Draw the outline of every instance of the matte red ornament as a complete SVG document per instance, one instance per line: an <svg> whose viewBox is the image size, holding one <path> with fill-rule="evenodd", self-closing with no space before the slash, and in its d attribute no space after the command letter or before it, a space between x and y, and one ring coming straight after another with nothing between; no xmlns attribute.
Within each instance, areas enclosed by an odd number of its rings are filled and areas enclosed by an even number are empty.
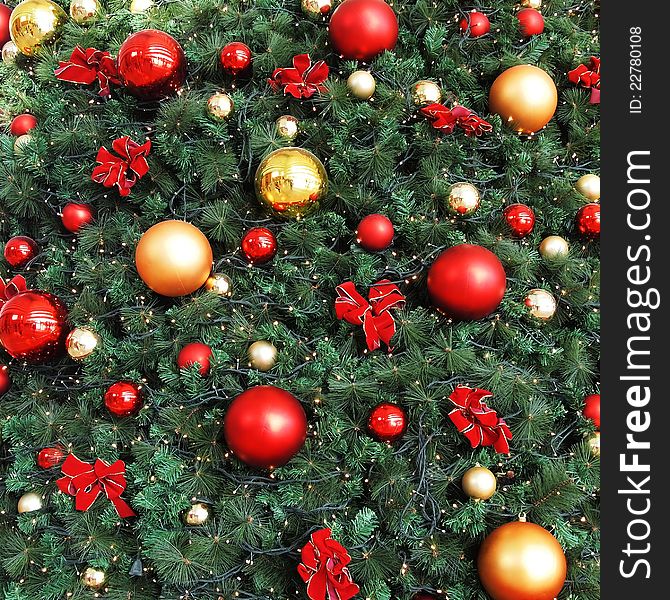
<svg viewBox="0 0 670 600"><path fill-rule="evenodd" d="M344 0L333 13L329 25L329 32L330 40L338 53L347 59L369 61L386 50L391 50L395 47L398 36L398 20L392 8L383 0Z"/></svg>
<svg viewBox="0 0 670 600"><path fill-rule="evenodd" d="M250 68L252 60L252 53L249 47L245 44L241 42L232 42L225 45L221 51L220 56L220 61L225 73L235 76L243 73Z"/></svg>
<svg viewBox="0 0 670 600"><path fill-rule="evenodd" d="M15 136L19 136L24 135L33 129L37 126L37 120L35 116L25 112L24 114L18 115L13 118L10 124L10 133Z"/></svg>
<svg viewBox="0 0 670 600"><path fill-rule="evenodd" d="M9 372L9 368L5 365L0 365L0 396L1 396L8 392L11 386L11 380Z"/></svg>
<svg viewBox="0 0 670 600"><path fill-rule="evenodd" d="M173 95L183 86L185 80L187 63L183 49L177 41L167 33L153 29L146 29L130 35L120 47L117 59L118 73L123 84L130 93L139 99L149 101L158 100Z"/></svg>
<svg viewBox="0 0 670 600"><path fill-rule="evenodd" d="M469 30L470 37L479 37L490 32L490 21L486 15L477 11L472 11L462 18L459 24L461 31L465 33Z"/></svg>
<svg viewBox="0 0 670 600"><path fill-rule="evenodd" d="M576 225L579 233L588 238L592 239L599 238L600 234L600 203L589 203L580 208L576 216Z"/></svg>
<svg viewBox="0 0 670 600"><path fill-rule="evenodd" d="M231 404L225 416L224 433L227 445L240 460L251 466L268 469L286 464L302 447L307 436L307 421L304 409L300 403L292 394L278 387L266 385L250 388L235 398Z"/></svg>
<svg viewBox="0 0 670 600"><path fill-rule="evenodd" d="M46 469L52 468L61 464L65 457L65 452L63 448L58 446L54 447L47 447L40 450L37 456L37 463L41 468Z"/></svg>
<svg viewBox="0 0 670 600"><path fill-rule="evenodd" d="M582 414L586 418L592 420L598 431L600 428L600 394L592 394L584 397L584 406Z"/></svg>
<svg viewBox="0 0 670 600"><path fill-rule="evenodd" d="M69 203L64 206L62 213L62 221L65 228L72 233L77 233L86 225L90 223L94 220L94 210L91 205L83 203Z"/></svg>
<svg viewBox="0 0 670 600"><path fill-rule="evenodd" d="M38 254L39 250L37 244L32 238L25 236L15 236L6 243L4 250L4 256L7 261L12 267L17 268L23 267Z"/></svg>
<svg viewBox="0 0 670 600"><path fill-rule="evenodd" d="M12 11L13 10L4 4L0 4L0 48L7 42L10 40L10 35L9 22Z"/></svg>
<svg viewBox="0 0 670 600"><path fill-rule="evenodd" d="M521 10L517 14L517 18L519 22L521 32L524 37L529 37L533 35L537 35L543 33L544 29L544 20L542 14L534 8L526 8Z"/></svg>
<svg viewBox="0 0 670 600"><path fill-rule="evenodd" d="M535 216L533 211L529 206L519 203L507 206L503 212L503 216L506 222L509 226L512 232L516 237L523 238L533 231L535 220Z"/></svg>
<svg viewBox="0 0 670 600"><path fill-rule="evenodd" d="M399 406L392 403L385 402L377 405L372 411L368 420L368 429L373 437L382 442L392 442L402 437L407 427L407 416L405 411Z"/></svg>
<svg viewBox="0 0 670 600"><path fill-rule="evenodd" d="M391 245L394 234L394 228L392 223L389 218L381 214L372 214L363 218L358 225L356 232L357 242L365 249L369 251L381 251L386 249Z"/></svg>
<svg viewBox="0 0 670 600"><path fill-rule="evenodd" d="M477 320L489 315L499 306L506 289L506 277L504 269L498 257L490 251L478 245L461 244L446 250L438 257L430 268L427 280L428 291L434 305L452 317L463 320Z"/></svg>
<svg viewBox="0 0 670 600"><path fill-rule="evenodd" d="M200 375L207 375L210 370L211 364L210 360L212 355L212 350L207 344L195 342L188 344L182 348L178 355L177 362L179 368L182 369L186 368L197 363L199 366L199 371Z"/></svg>
<svg viewBox="0 0 670 600"><path fill-rule="evenodd" d="M118 417L123 417L130 416L137 412L141 407L142 399L140 388L137 384L127 381L121 381L111 385L107 390L104 397L104 402L106 407L111 414Z"/></svg>
<svg viewBox="0 0 670 600"><path fill-rule="evenodd" d="M273 232L267 228L263 227L255 227L246 232L242 240L241 245L242 251L247 259L252 263L258 264L262 264L272 260L277 251L277 241Z"/></svg>

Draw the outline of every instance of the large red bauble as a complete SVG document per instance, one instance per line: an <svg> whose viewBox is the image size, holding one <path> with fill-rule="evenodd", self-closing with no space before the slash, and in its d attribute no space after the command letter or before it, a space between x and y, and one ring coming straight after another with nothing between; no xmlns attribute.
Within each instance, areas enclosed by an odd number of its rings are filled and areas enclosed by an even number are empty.
<svg viewBox="0 0 670 600"><path fill-rule="evenodd" d="M62 447L47 447L40 450L37 456L37 463L41 468L46 469L52 468L61 464L61 463L65 457L65 453Z"/></svg>
<svg viewBox="0 0 670 600"><path fill-rule="evenodd" d="M33 363L40 363L55 357L65 349L64 343L69 331L67 323L68 311L62 301L54 295L40 291L24 291L10 298L0 309L0 343L11 357Z"/></svg>
<svg viewBox="0 0 670 600"><path fill-rule="evenodd" d="M197 363L199 366L199 373L204 376L209 373L211 365L210 361L212 354L211 348L207 344L195 342L188 344L182 348L178 355L177 364L180 369L186 368Z"/></svg>
<svg viewBox="0 0 670 600"><path fill-rule="evenodd" d="M433 303L448 315L461 320L476 320L487 316L499 306L506 289L506 277L504 269L498 257L490 251L478 245L460 244L444 251L435 261L429 271L427 281L428 291Z"/></svg>
<svg viewBox="0 0 670 600"><path fill-rule="evenodd" d="M600 394L592 394L584 397L584 406L582 414L586 418L592 421L598 430L600 429Z"/></svg>
<svg viewBox="0 0 670 600"><path fill-rule="evenodd" d="M377 440L385 442L391 442L401 438L407 427L407 416L404 410L399 406L395 404L384 402L376 406L372 411L368 420L368 428L370 432Z"/></svg>
<svg viewBox="0 0 670 600"><path fill-rule="evenodd" d="M0 47L10 40L10 35L9 22L12 10L11 8L4 4L0 4Z"/></svg>
<svg viewBox="0 0 670 600"><path fill-rule="evenodd" d="M8 392L11 386L11 380L8 367L5 365L0 365L0 396L1 396Z"/></svg>
<svg viewBox="0 0 670 600"><path fill-rule="evenodd" d="M183 50L179 43L167 33L153 29L146 29L130 35L123 43L119 49L117 61L118 71L123 84L130 93L140 99L149 101L161 99L172 95L183 86L186 74L186 58Z"/></svg>
<svg viewBox="0 0 670 600"><path fill-rule="evenodd" d="M261 264L268 262L274 257L277 251L277 241L273 232L267 228L263 227L255 227L246 232L242 240L241 245L242 251L247 259L252 263Z"/></svg>
<svg viewBox="0 0 670 600"><path fill-rule="evenodd" d="M236 76L246 71L251 66L252 56L250 48L245 44L241 42L232 42L225 45L221 51L220 56L220 61L224 71L230 75Z"/></svg>
<svg viewBox="0 0 670 600"><path fill-rule="evenodd" d="M69 203L64 206L62 213L62 221L65 228L72 233L77 233L86 225L90 223L94 220L94 210L91 205L82 203Z"/></svg>
<svg viewBox="0 0 670 600"><path fill-rule="evenodd" d="M576 225L579 232L584 236L593 239L600 237L600 203L589 203L580 208L576 216Z"/></svg>
<svg viewBox="0 0 670 600"><path fill-rule="evenodd" d="M392 8L383 0L344 0L333 13L329 25L329 32L330 40L336 51L346 59L369 61L385 50L391 50L395 47L398 36L398 20Z"/></svg>
<svg viewBox="0 0 670 600"><path fill-rule="evenodd" d="M518 203L507 206L503 212L503 217L515 236L521 238L526 236L532 232L535 222L535 216L533 210L526 205Z"/></svg>
<svg viewBox="0 0 670 600"><path fill-rule="evenodd" d="M486 15L477 11L468 13L467 17L463 17L460 22L459 26L462 32L470 31L470 37L479 37L486 34L490 31L490 21Z"/></svg>
<svg viewBox="0 0 670 600"><path fill-rule="evenodd" d="M358 225L356 232L357 242L365 249L369 251L381 251L387 249L391 244L394 234L394 228L392 223L389 218L384 215L378 214L372 214L363 218Z"/></svg>
<svg viewBox="0 0 670 600"><path fill-rule="evenodd" d="M28 113L24 113L13 118L10 124L10 133L15 136L19 136L24 135L33 129L37 126L37 120L35 116Z"/></svg>
<svg viewBox="0 0 670 600"><path fill-rule="evenodd" d="M251 466L268 469L286 464L302 447L307 435L307 421L305 412L299 401L290 393L274 386L265 385L251 388L236 397L231 404L225 416L224 433L227 445L239 459Z"/></svg>
<svg viewBox="0 0 670 600"><path fill-rule="evenodd" d="M544 20L541 13L535 9L531 8L527 8L520 10L517 14L521 32L524 37L529 37L533 35L537 35L543 33L544 29Z"/></svg>
<svg viewBox="0 0 670 600"><path fill-rule="evenodd" d="M141 407L142 401L142 397L140 389L138 385L132 382L126 381L122 381L112 384L107 390L104 397L105 405L109 412L115 416L120 417L130 416L137 412Z"/></svg>
<svg viewBox="0 0 670 600"><path fill-rule="evenodd" d="M11 266L15 268L20 268L24 266L38 254L39 250L37 244L32 238L25 236L15 236L6 243L4 250L4 257Z"/></svg>

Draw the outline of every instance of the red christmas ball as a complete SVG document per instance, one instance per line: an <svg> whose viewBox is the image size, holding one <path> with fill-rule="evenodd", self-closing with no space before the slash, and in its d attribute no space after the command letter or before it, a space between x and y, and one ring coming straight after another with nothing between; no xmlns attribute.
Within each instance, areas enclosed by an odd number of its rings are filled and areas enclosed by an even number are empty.
<svg viewBox="0 0 670 600"><path fill-rule="evenodd" d="M46 469L52 468L61 464L61 463L65 457L65 453L62 447L47 447L40 450L37 456L37 463L41 468Z"/></svg>
<svg viewBox="0 0 670 600"><path fill-rule="evenodd" d="M592 394L585 397L584 400L583 416L592 421L598 430L600 429L600 394Z"/></svg>
<svg viewBox="0 0 670 600"><path fill-rule="evenodd" d="M255 227L246 232L242 240L241 245L242 251L248 260L253 263L262 264L272 260L277 251L277 241L273 232L267 228L263 227Z"/></svg>
<svg viewBox="0 0 670 600"><path fill-rule="evenodd" d="M64 343L69 331L67 323L68 311L62 301L54 295L40 291L24 291L10 298L0 309L0 343L11 357L33 363L40 363L55 357L64 350Z"/></svg>
<svg viewBox="0 0 670 600"><path fill-rule="evenodd" d="M533 35L537 35L543 33L544 29L544 20L542 14L534 8L526 8L521 10L517 14L517 18L519 22L521 32L524 37L529 37Z"/></svg>
<svg viewBox="0 0 670 600"><path fill-rule="evenodd" d="M37 120L35 116L28 113L24 113L13 118L10 124L10 133L15 136L19 136L24 135L37 126Z"/></svg>
<svg viewBox="0 0 670 600"><path fill-rule="evenodd" d="M4 250L4 254L5 258L10 265L15 268L20 268L24 266L38 254L39 250L35 241L29 237L25 236L17 236L10 239L6 244Z"/></svg>
<svg viewBox="0 0 670 600"><path fill-rule="evenodd" d="M344 0L333 13L329 25L329 37L336 51L346 59L369 61L385 50L391 50L395 47L398 36L398 20L392 8L383 0Z"/></svg>
<svg viewBox="0 0 670 600"><path fill-rule="evenodd" d="M394 228L392 223L389 218L384 215L378 214L372 214L363 218L359 223L356 232L357 242L365 249L369 251L381 251L386 249L391 245L394 235Z"/></svg>
<svg viewBox="0 0 670 600"><path fill-rule="evenodd" d="M1 396L8 392L11 386L11 380L8 367L5 365L0 365L0 396Z"/></svg>
<svg viewBox="0 0 670 600"><path fill-rule="evenodd" d="M212 351L210 347L203 343L195 343L188 344L182 348L178 355L177 364L180 369L186 368L197 363L199 366L199 373L204 376L209 373L211 365L210 360L212 355Z"/></svg>
<svg viewBox="0 0 670 600"><path fill-rule="evenodd" d="M471 11L467 16L462 18L459 25L462 32L467 32L469 28L471 38L472 37L479 37L490 32L490 21L486 15L477 11Z"/></svg>
<svg viewBox="0 0 670 600"><path fill-rule="evenodd" d="M146 29L130 35L123 43L119 49L117 61L118 70L121 81L131 94L142 100L152 101L161 99L172 95L183 86L186 74L186 58L183 50L179 43L167 33L153 29Z"/></svg>
<svg viewBox="0 0 670 600"><path fill-rule="evenodd" d="M399 406L392 403L385 402L377 405L372 411L369 417L368 424L368 428L372 436L379 441L386 442L391 442L401 438L407 427L407 416L404 410Z"/></svg>
<svg viewBox="0 0 670 600"><path fill-rule="evenodd" d="M429 271L427 280L428 292L434 304L450 316L462 320L476 320L487 316L499 306L506 289L506 277L504 269L498 257L490 251L478 245L460 244L444 251L435 261Z"/></svg>
<svg viewBox="0 0 670 600"><path fill-rule="evenodd" d="M221 51L220 56L220 61L225 73L235 76L244 72L251 66L252 56L250 48L245 44L241 42L232 42L225 45Z"/></svg>
<svg viewBox="0 0 670 600"><path fill-rule="evenodd" d="M533 210L526 205L518 203L507 206L503 212L503 217L516 237L523 238L533 231L535 220L535 216Z"/></svg>
<svg viewBox="0 0 670 600"><path fill-rule="evenodd" d="M265 385L250 388L235 398L231 404L225 416L224 433L227 445L240 460L251 466L268 469L286 464L302 447L307 435L307 421L304 409L298 400L290 393L274 386Z"/></svg>
<svg viewBox="0 0 670 600"><path fill-rule="evenodd" d="M137 412L141 407L142 399L140 388L137 384L127 381L121 381L111 385L107 390L104 397L104 403L109 412L115 416L120 417L130 416Z"/></svg>
<svg viewBox="0 0 670 600"><path fill-rule="evenodd" d="M600 236L600 203L589 203L580 208L576 216L576 225L579 233L588 238L594 239Z"/></svg>
<svg viewBox="0 0 670 600"><path fill-rule="evenodd" d="M0 4L0 48L7 42L10 40L10 35L9 22L12 11L8 6L4 4Z"/></svg>
<svg viewBox="0 0 670 600"><path fill-rule="evenodd" d="M82 203L69 203L64 206L62 213L62 221L65 228L69 231L76 234L86 225L90 223L94 220L94 210L91 205Z"/></svg>

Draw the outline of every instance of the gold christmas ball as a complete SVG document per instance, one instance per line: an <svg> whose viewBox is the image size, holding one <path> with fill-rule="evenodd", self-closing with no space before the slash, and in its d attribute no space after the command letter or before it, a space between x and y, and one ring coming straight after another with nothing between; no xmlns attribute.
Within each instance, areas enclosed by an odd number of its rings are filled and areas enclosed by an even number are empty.
<svg viewBox="0 0 670 600"><path fill-rule="evenodd" d="M24 134L16 138L13 148L16 155L20 156L24 154L25 147L31 142L32 138L31 134Z"/></svg>
<svg viewBox="0 0 670 600"><path fill-rule="evenodd" d="M207 111L210 116L217 120L223 121L227 119L232 113L234 109L234 103L231 97L227 94L223 92L217 92L210 97L207 102Z"/></svg>
<svg viewBox="0 0 670 600"><path fill-rule="evenodd" d="M530 290L526 296L524 302L528 310L531 317L540 321L549 321L554 315L557 308L557 304L553 295L545 290L540 288Z"/></svg>
<svg viewBox="0 0 670 600"><path fill-rule="evenodd" d="M196 502L188 510L184 512L184 521L187 525L196 526L205 524L209 519L211 515L211 510L208 504L201 502Z"/></svg>
<svg viewBox="0 0 670 600"><path fill-rule="evenodd" d="M491 88L489 98L489 108L491 113L496 113L514 129L520 133L529 134L539 131L551 120L557 107L558 97L556 86L550 76L540 68L530 65L517 65L506 70L496 78Z"/></svg>
<svg viewBox="0 0 670 600"><path fill-rule="evenodd" d="M536 10L540 8L542 4L542 0L522 0L520 4L524 7L536 9Z"/></svg>
<svg viewBox="0 0 670 600"><path fill-rule="evenodd" d="M477 210L480 205L480 195L478 189L472 184L465 182L462 182L451 185L447 198L447 207L450 213L461 216L467 216L472 214Z"/></svg>
<svg viewBox="0 0 670 600"><path fill-rule="evenodd" d="M32 56L43 45L56 37L67 20L67 14L60 6L49 0L25 0L14 8L11 14L9 25L11 38L23 55Z"/></svg>
<svg viewBox="0 0 670 600"><path fill-rule="evenodd" d="M270 370L276 363L277 349L271 342L260 340L251 344L248 349L248 356L250 366L260 371L264 372Z"/></svg>
<svg viewBox="0 0 670 600"><path fill-rule="evenodd" d="M427 80L420 80L413 84L411 92L414 104L419 105L423 105L437 103L441 102L442 95L440 87L435 82Z"/></svg>
<svg viewBox="0 0 670 600"><path fill-rule="evenodd" d="M17 508L18 513L24 513L36 511L41 509L43 505L41 495L33 492L29 492L24 494L20 497L18 501Z"/></svg>
<svg viewBox="0 0 670 600"><path fill-rule="evenodd" d="M553 259L567 256L569 249L569 244L562 236L552 235L543 239L539 247L539 251L543 258L548 259Z"/></svg>
<svg viewBox="0 0 670 600"><path fill-rule="evenodd" d="M291 115L283 115L278 117L275 123L277 134L283 139L291 141L296 138L299 132L299 122L297 118Z"/></svg>
<svg viewBox="0 0 670 600"><path fill-rule="evenodd" d="M590 201L594 202L598 202L600 198L600 176L593 174L586 174L579 178L576 183L575 188L579 193Z"/></svg>
<svg viewBox="0 0 670 600"><path fill-rule="evenodd" d="M87 567L82 574L81 578L82 584L86 587L90 589L96 590L101 588L105 584L106 575L104 571L93 567Z"/></svg>
<svg viewBox="0 0 670 600"><path fill-rule="evenodd" d="M19 54L19 49L13 41L9 40L3 45L2 50L2 59L4 63L13 63L16 59Z"/></svg>
<svg viewBox="0 0 670 600"><path fill-rule="evenodd" d="M329 13L332 8L333 0L301 0L301 6L303 13L312 18L318 18Z"/></svg>
<svg viewBox="0 0 670 600"><path fill-rule="evenodd" d="M590 450L594 455L600 455L600 432L596 430L589 438L587 442Z"/></svg>
<svg viewBox="0 0 670 600"><path fill-rule="evenodd" d="M286 147L273 151L262 160L255 174L255 186L257 197L276 217L295 218L300 219L315 211L327 192L328 180L324 165L315 155L305 149L294 147Z"/></svg>
<svg viewBox="0 0 670 600"><path fill-rule="evenodd" d="M205 290L218 294L218 295L228 297L232 296L233 290L232 280L227 275L219 273L214 273L209 277L205 283Z"/></svg>
<svg viewBox="0 0 670 600"><path fill-rule="evenodd" d="M101 342L100 336L92 329L85 327L77 327L70 332L66 340L66 349L71 358L78 360L82 360L90 355L94 352Z"/></svg>
<svg viewBox="0 0 670 600"><path fill-rule="evenodd" d="M373 76L369 71L362 70L358 70L351 73L347 80L347 86L354 97L363 100L368 100L374 94L376 87L376 82Z"/></svg>
<svg viewBox="0 0 670 600"><path fill-rule="evenodd" d="M497 482L495 475L487 468L479 466L475 466L467 470L462 477L462 487L465 493L471 498L479 500L484 500L488 499L496 492Z"/></svg>
<svg viewBox="0 0 670 600"><path fill-rule="evenodd" d="M129 7L130 12L134 14L138 14L143 13L150 9L154 4L153 0L131 0Z"/></svg>
<svg viewBox="0 0 670 600"><path fill-rule="evenodd" d="M96 18L101 8L98 0L72 0L70 6L69 10L71 18L76 22L80 24L87 24L93 22Z"/></svg>
<svg viewBox="0 0 670 600"><path fill-rule="evenodd" d="M139 275L149 288L161 295L173 297L190 294L202 286L210 276L213 258L212 250L208 240L200 230L191 224L183 221L169 220L154 225L143 234L136 248L135 261Z"/></svg>

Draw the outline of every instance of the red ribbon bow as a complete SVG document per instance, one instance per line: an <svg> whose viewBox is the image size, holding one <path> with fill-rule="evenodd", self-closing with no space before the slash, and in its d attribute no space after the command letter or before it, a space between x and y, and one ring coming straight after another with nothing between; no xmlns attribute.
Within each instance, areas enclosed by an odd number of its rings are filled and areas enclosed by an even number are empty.
<svg viewBox="0 0 670 600"><path fill-rule="evenodd" d="M457 126L463 129L466 136L481 136L484 132L488 132L492 131L492 125L478 116L472 111L462 106L457 105L450 109L442 104L434 103L420 109L421 113L432 120L433 127L451 134Z"/></svg>
<svg viewBox="0 0 670 600"><path fill-rule="evenodd" d="M6 282L0 277L0 307L7 301L18 294L27 290L27 283L24 277L20 275L18 275Z"/></svg>
<svg viewBox="0 0 670 600"><path fill-rule="evenodd" d="M120 195L124 197L129 196L132 186L150 170L145 157L149 154L151 147L150 139L141 145L135 142L128 136L124 136L113 141L112 145L113 149L119 156L115 156L104 147L99 148L96 160L99 164L93 169L92 180L109 188L117 185Z"/></svg>
<svg viewBox="0 0 670 600"><path fill-rule="evenodd" d="M368 349L373 351L380 347L382 341L390 348L390 342L396 331L395 320L389 311L393 308L402 308L407 300L396 285L385 279L378 282L371 287L369 293L369 302L359 294L352 282L347 282L337 286L338 296L335 301L335 307L337 318L355 325L362 325L364 330Z"/></svg>
<svg viewBox="0 0 670 600"><path fill-rule="evenodd" d="M302 549L301 553L302 563L298 565L297 570L303 581L307 583L307 595L312 600L348 600L356 595L360 590L358 585L353 582L347 567L351 560L347 550L338 542L331 537L331 529L326 528L317 531L312 534L309 541Z"/></svg>
<svg viewBox="0 0 670 600"><path fill-rule="evenodd" d="M509 445L508 440L512 439L511 431L503 419L499 418L494 410L488 407L483 400L492 396L491 392L480 389L472 389L468 387L459 385L455 389L449 398L455 406L449 413L449 417L459 431L464 434L471 444L472 449L479 446L493 446L497 453L509 454Z"/></svg>
<svg viewBox="0 0 670 600"><path fill-rule="evenodd" d="M276 91L283 87L284 94L290 94L296 98L309 98L317 92L321 92L327 90L323 84L329 75L329 68L323 60L317 62L312 64L309 54L300 54L293 58L293 68L276 68L268 82L272 88Z"/></svg>
<svg viewBox="0 0 670 600"><path fill-rule="evenodd" d="M135 516L135 511L120 497L126 487L125 472L125 464L121 459L110 465L99 459L93 464L84 462L71 453L63 463L61 469L64 476L56 481L57 486L62 492L75 497L75 508L80 511L87 511L102 492L111 501L120 517L124 518Z"/></svg>
<svg viewBox="0 0 670 600"><path fill-rule="evenodd" d="M68 82L91 85L97 78L99 84L99 95L104 98L111 96L110 84L121 85L115 60L111 57L110 53L92 48L85 49L77 45L71 54L69 61L60 61L59 66L54 72L57 79Z"/></svg>
<svg viewBox="0 0 670 600"><path fill-rule="evenodd" d="M600 59L592 56L590 59L589 66L582 64L576 68L568 72L568 77L569 81L586 89L591 89L591 95L590 104L600 104Z"/></svg>

